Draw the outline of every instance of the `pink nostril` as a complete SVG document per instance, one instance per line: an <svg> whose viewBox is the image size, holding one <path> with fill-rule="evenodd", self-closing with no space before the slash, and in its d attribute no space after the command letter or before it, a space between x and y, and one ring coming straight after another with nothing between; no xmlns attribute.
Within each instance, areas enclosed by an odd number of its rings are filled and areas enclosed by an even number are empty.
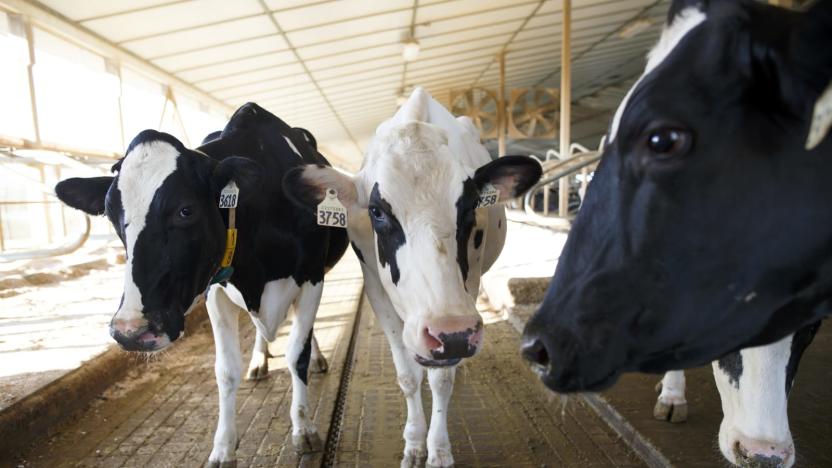
<svg viewBox="0 0 832 468"><path fill-rule="evenodd" d="M433 335L426 326L423 330L423 335L425 343L429 350L440 350L443 346L443 342Z"/></svg>
<svg viewBox="0 0 832 468"><path fill-rule="evenodd" d="M480 346L482 339L483 331L482 333L482 328L481 328L471 335L468 339L469 346L474 347L472 348L477 348Z"/></svg>

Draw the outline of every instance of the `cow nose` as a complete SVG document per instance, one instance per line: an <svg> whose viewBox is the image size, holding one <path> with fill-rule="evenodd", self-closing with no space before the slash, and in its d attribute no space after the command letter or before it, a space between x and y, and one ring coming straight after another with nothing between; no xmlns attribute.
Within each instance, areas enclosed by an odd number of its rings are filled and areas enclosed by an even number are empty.
<svg viewBox="0 0 832 468"><path fill-rule="evenodd" d="M537 338L532 338L534 339L526 340L521 346L521 353L524 359L534 364L547 368L550 361L549 354L543 341Z"/></svg>
<svg viewBox="0 0 832 468"><path fill-rule="evenodd" d="M783 443L754 439L740 436L734 445L734 453L738 465L743 467L766 468L785 468L791 465L790 462L793 450L793 444L789 442Z"/></svg>
<svg viewBox="0 0 832 468"><path fill-rule="evenodd" d="M477 352L482 340L482 319L478 316L452 316L433 319L425 323L421 334L423 343L430 352L433 359L441 360L467 358L472 356Z"/></svg>
<svg viewBox="0 0 832 468"><path fill-rule="evenodd" d="M110 328L110 333L114 340L123 348L127 350L132 350L137 347L137 338L148 331L149 325L147 321L143 319L131 319L127 320L115 318L111 321Z"/></svg>

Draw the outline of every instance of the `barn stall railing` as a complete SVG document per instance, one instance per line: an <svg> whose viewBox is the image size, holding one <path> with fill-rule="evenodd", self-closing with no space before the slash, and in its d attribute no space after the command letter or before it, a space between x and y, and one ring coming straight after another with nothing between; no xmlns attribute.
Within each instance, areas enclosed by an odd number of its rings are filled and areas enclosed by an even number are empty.
<svg viewBox="0 0 832 468"><path fill-rule="evenodd" d="M586 152L565 160L564 160L545 169L544 175L539 182L532 187L525 195L523 206L525 212L531 216L541 216L534 210L534 197L542 190L548 190L553 183L564 177L570 177L583 170L597 163L601 157L601 152ZM585 173L584 178L584 184L589 175Z"/></svg>
<svg viewBox="0 0 832 468"><path fill-rule="evenodd" d="M18 148L7 148L0 151L0 162L3 170L12 175L19 182L23 182L26 188L40 192L42 199L34 199L30 196L25 196L20 199L0 200L0 262L6 262L51 257L71 253L82 247L90 237L92 230L91 217L84 215L80 231L73 234L69 232L67 216L63 205L55 197L53 183L48 183L45 174L47 167L53 167L55 178L61 178L61 169L68 169L84 175L101 175L102 171L94 168L65 154L51 152L46 163L43 155L29 155L17 153ZM10 247L8 242L14 240L9 231L20 229L31 231L36 222L45 229L45 238L24 246ZM25 213L6 217L8 207L29 207L34 205L43 207L42 218L30 210ZM54 237L60 234L59 244L55 246ZM34 169L38 171L39 178L30 173ZM48 247L40 247L45 243Z"/></svg>

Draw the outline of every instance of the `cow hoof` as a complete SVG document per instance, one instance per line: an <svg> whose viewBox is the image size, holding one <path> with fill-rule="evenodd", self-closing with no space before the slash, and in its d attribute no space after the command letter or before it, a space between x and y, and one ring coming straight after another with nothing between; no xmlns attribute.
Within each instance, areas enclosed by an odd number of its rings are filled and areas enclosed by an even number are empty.
<svg viewBox="0 0 832 468"><path fill-rule="evenodd" d="M429 455L426 463L424 468L444 468L451 467L455 464L450 449L438 449Z"/></svg>
<svg viewBox="0 0 832 468"><path fill-rule="evenodd" d="M268 359L264 359L260 362L256 362L253 360L248 369L246 376L246 380L253 381L262 380L268 377L269 370L268 363Z"/></svg>
<svg viewBox="0 0 832 468"><path fill-rule="evenodd" d="M223 461L209 460L204 467L209 468L237 468L237 460Z"/></svg>
<svg viewBox="0 0 832 468"><path fill-rule="evenodd" d="M324 356L320 356L316 359L311 359L309 366L309 371L312 373L320 374L328 372L328 365L327 361Z"/></svg>
<svg viewBox="0 0 832 468"><path fill-rule="evenodd" d="M297 453L309 453L318 452L323 450L323 443L317 431L312 431L310 432L300 432L302 433L292 435L292 442Z"/></svg>
<svg viewBox="0 0 832 468"><path fill-rule="evenodd" d="M425 450L421 448L415 448L411 449L406 449L400 467L403 468L421 468L424 464L427 458L427 454Z"/></svg>
<svg viewBox="0 0 832 468"><path fill-rule="evenodd" d="M653 414L655 419L667 421L674 423L680 423L687 420L688 412L687 403L666 403L658 399L654 408Z"/></svg>

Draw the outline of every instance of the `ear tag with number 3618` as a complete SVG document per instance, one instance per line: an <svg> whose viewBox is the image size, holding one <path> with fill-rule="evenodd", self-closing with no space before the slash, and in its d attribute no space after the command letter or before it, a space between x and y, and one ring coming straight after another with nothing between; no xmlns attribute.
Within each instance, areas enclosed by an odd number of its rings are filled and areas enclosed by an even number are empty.
<svg viewBox="0 0 832 468"><path fill-rule="evenodd" d="M479 197L477 203L477 208L481 208L491 206L496 204L499 200L499 190L491 184L485 184L481 191L480 190Z"/></svg>
<svg viewBox="0 0 832 468"><path fill-rule="evenodd" d="M337 191L332 188L328 188L324 199L321 203L317 205L317 225L341 228L347 228L347 209L339 202Z"/></svg>
<svg viewBox="0 0 832 468"><path fill-rule="evenodd" d="M218 207L222 209L227 209L236 208L238 203L239 195L239 189L235 182L232 180L221 190Z"/></svg>

